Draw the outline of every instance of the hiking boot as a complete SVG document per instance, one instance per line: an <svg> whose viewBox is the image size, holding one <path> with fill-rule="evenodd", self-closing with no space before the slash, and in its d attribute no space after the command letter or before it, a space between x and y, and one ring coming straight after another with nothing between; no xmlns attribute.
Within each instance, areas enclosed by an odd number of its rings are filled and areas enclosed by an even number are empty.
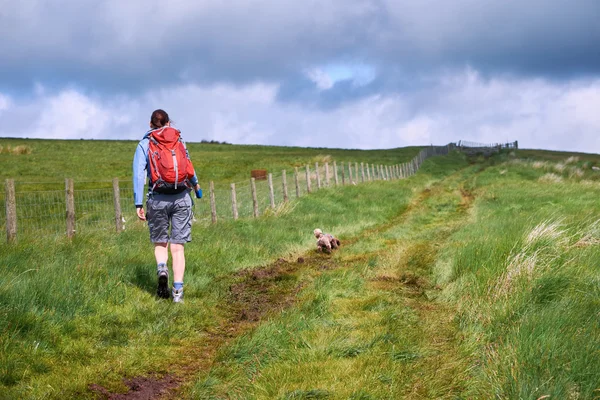
<svg viewBox="0 0 600 400"><path fill-rule="evenodd" d="M166 265L162 265L158 267L157 272L158 279L157 296L161 298L168 299L170 296L168 285L169 274Z"/></svg>
<svg viewBox="0 0 600 400"><path fill-rule="evenodd" d="M184 291L183 293L183 288L176 290L178 289L173 288L172 291L173 302L178 303L182 303L183 301Z"/></svg>

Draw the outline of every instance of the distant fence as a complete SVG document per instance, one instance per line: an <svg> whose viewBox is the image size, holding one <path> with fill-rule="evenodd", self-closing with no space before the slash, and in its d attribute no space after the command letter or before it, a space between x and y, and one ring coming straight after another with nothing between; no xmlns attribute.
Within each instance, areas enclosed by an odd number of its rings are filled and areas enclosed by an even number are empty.
<svg viewBox="0 0 600 400"><path fill-rule="evenodd" d="M476 155L481 154L485 156L488 156L494 153L497 153L504 149L518 149L518 141L513 142L501 143L497 143L487 144L465 141L460 140L457 144L457 148L461 151L469 155Z"/></svg>
<svg viewBox="0 0 600 400"><path fill-rule="evenodd" d="M423 149L409 162L387 165L358 162L334 162L317 163L274 174L269 172L265 181L251 178L247 181L232 183L226 187L216 187L211 180L208 187L203 187L205 196L201 202L195 199L194 212L196 220L214 224L221 220L236 220L242 218L254 218L267 214L275 214L284 209L289 201L317 190L352 184L360 184L376 181L388 181L407 178L415 174L426 159L438 155L446 155L457 147L453 142L445 146L430 146ZM0 193L0 203L6 211L0 218L0 225L6 232L8 242L14 242L19 238L64 234L70 238L76 234L103 230L107 231L120 232L137 219L133 206L133 190L131 181L124 182L114 177L112 181L75 183L72 179L65 179L64 189L37 191L19 190L30 184L6 179L4 193Z"/></svg>

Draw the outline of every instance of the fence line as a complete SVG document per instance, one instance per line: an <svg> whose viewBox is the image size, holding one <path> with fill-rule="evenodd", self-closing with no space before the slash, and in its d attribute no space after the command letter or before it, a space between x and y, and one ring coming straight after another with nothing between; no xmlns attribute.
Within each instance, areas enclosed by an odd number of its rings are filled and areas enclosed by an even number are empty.
<svg viewBox="0 0 600 400"><path fill-rule="evenodd" d="M469 155L476 155L480 154L486 156L499 152L503 149L518 149L518 141L512 142L502 143L498 143L486 144L473 142L460 140L457 144L457 148L461 151Z"/></svg>
<svg viewBox="0 0 600 400"><path fill-rule="evenodd" d="M98 231L122 231L133 221L137 220L132 204L133 190L131 182L120 182L116 179L100 182L104 188L90 189L90 180L80 184L69 179L65 180L65 190L55 190L28 192L15 191L15 183L12 179L5 182L5 190L0 195L0 205L6 212L0 214L0 227L6 230L8 242L14 242L19 237L65 234L70 237L78 233ZM220 187L209 181L207 198L200 201L195 199L193 208L196 222L212 223L243 218L254 218L264 215L277 214L279 209L289 200L287 184L288 178L285 170L280 173L268 173L268 179L260 180L254 178ZM460 141L460 146L453 143L443 146L430 146L423 149L412 159L406 162L392 165L371 164L355 161L348 162L316 163L312 166L306 164L304 168L294 168L292 193L300 197L322 189L380 181L389 181L407 178L415 174L426 159L433 156L445 155L456 149L463 150L469 142ZM87 189L78 189L82 185Z"/></svg>

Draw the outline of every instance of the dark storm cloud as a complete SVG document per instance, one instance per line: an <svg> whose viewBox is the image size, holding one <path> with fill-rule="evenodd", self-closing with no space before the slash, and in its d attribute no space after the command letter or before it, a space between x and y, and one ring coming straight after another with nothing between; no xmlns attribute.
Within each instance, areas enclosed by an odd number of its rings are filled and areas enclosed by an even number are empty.
<svg viewBox="0 0 600 400"><path fill-rule="evenodd" d="M322 97L323 105L333 105L345 99L370 93L385 81L387 89L402 90L407 80L423 81L420 76L450 69L461 69L468 65L484 74L506 74L563 79L581 75L600 74L600 2L593 0L518 1L504 0L411 1L377 0L356 1L334 0L328 2L302 1L235 0L227 3L214 2L102 1L83 2L73 1L54 2L29 0L24 2L0 4L0 45L0 89L14 94L38 81L49 86L74 83L100 93L128 92L180 83L205 83L223 82L242 84L257 82L283 83L281 99ZM304 70L332 63L366 63L376 69L379 76L372 84L358 89L347 83L311 95L303 74Z"/></svg>

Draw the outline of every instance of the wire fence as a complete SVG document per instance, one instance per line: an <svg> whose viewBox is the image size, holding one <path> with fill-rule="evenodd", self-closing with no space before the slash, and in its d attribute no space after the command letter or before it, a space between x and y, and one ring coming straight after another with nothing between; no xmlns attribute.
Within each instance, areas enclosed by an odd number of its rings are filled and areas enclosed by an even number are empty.
<svg viewBox="0 0 600 400"><path fill-rule="evenodd" d="M8 242L49 235L71 235L99 231L118 232L129 227L137 218L133 204L133 190L131 181L120 181L115 178L111 181L89 182L91 181L56 183L56 189L40 191L25 190L26 183L16 183L12 180L7 180L0 195L0 205L5 212L0 214L0 228L6 231ZM204 199L194 199L194 223L216 223L220 221L253 218L268 214L275 214L290 201L318 190L347 185L354 185L377 181L388 181L407 178L415 174L423 162L431 156L444 155L457 148L457 144L451 143L445 146L430 146L424 149L409 162L391 165L384 165L360 162L344 162L318 163L270 174L264 179L253 179L227 184L214 185L210 181L210 187L203 187Z"/></svg>

